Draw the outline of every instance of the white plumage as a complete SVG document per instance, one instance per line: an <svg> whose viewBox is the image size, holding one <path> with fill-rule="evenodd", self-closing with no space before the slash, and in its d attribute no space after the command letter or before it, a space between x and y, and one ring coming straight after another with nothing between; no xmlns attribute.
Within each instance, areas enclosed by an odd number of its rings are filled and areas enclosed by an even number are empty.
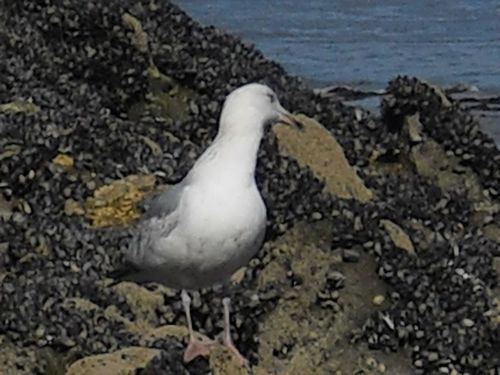
<svg viewBox="0 0 500 375"><path fill-rule="evenodd" d="M227 97L221 115L218 134L208 149L203 153L183 180L155 198L138 227L126 255L129 260L142 270L139 279L160 282L170 287L181 289L195 289L209 287L216 283L224 283L239 268L247 264L259 249L264 238L266 222L266 208L256 184L254 176L258 149L266 124L280 120L286 123L293 123L293 118L280 104L274 93L269 87L259 84L248 84L234 91ZM183 291L183 298L192 339L185 355L186 361L205 352L206 343L195 339L191 329L188 294ZM232 345L229 334L228 299L224 305L227 318L225 342L243 361L243 358Z"/></svg>

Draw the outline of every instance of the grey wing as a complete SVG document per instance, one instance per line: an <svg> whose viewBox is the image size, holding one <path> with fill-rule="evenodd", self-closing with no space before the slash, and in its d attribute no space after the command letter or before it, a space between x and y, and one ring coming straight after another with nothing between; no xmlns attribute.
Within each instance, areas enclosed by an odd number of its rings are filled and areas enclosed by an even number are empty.
<svg viewBox="0 0 500 375"><path fill-rule="evenodd" d="M168 190L157 195L149 202L148 207L140 222L133 228L133 236L128 248L125 253L127 259L140 268L145 268L153 266L161 261L162 255L155 252L155 243L159 242L162 238L167 238L171 231L176 227L178 219L178 213L176 210L178 206L184 190L187 185L184 180L177 184L170 186Z"/></svg>
<svg viewBox="0 0 500 375"><path fill-rule="evenodd" d="M143 216L143 220L147 220L155 217L159 217L168 215L176 209L178 205L184 189L186 185L185 179L177 184L171 186L165 191L158 194L151 199L148 205L149 206Z"/></svg>

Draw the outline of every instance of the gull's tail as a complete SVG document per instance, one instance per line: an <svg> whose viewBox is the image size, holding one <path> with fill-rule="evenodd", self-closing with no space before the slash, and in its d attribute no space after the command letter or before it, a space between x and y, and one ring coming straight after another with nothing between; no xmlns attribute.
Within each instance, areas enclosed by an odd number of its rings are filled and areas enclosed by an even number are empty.
<svg viewBox="0 0 500 375"><path fill-rule="evenodd" d="M121 252L125 259L121 266L117 269L108 273L107 276L115 280L109 285L112 286L124 281L130 281L138 283L152 281L148 277L148 272L137 267L132 261L139 251L142 232L130 228L129 230L132 235L127 239L128 245L121 248Z"/></svg>
<svg viewBox="0 0 500 375"><path fill-rule="evenodd" d="M151 275L151 273L144 270L140 270L132 264L128 263L123 267L108 273L107 276L115 280L109 285L113 286L120 283L120 282L127 281L138 283L151 282L155 280Z"/></svg>

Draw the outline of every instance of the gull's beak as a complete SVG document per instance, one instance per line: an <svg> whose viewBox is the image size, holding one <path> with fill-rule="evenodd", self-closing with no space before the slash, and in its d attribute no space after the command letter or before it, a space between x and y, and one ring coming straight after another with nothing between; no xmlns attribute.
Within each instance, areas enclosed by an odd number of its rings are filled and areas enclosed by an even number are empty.
<svg viewBox="0 0 500 375"><path fill-rule="evenodd" d="M302 130L303 128L303 124L298 121L295 116L286 110L280 105L279 106L278 110L279 114L279 118L278 123L282 123L293 127L299 129L297 130Z"/></svg>

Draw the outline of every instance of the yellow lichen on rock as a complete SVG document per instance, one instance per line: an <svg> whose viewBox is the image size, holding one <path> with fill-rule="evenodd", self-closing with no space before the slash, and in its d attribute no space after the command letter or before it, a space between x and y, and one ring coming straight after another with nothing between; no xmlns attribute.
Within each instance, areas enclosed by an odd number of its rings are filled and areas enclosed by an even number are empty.
<svg viewBox="0 0 500 375"><path fill-rule="evenodd" d="M296 117L299 122L303 124L303 130L296 129L282 124L275 125L274 130L277 136L279 148L280 152L297 160L300 165L309 167L315 174L319 178L325 182L326 188L329 192L340 198L349 199L355 199L364 203L372 199L373 193L366 187L353 168L349 165L342 148L330 132L315 120L303 115L297 115Z"/></svg>
<svg viewBox="0 0 500 375"><path fill-rule="evenodd" d="M73 167L74 165L74 160L71 156L66 154L60 153L52 160L52 163L60 167L68 169Z"/></svg>
<svg viewBox="0 0 500 375"><path fill-rule="evenodd" d="M138 202L142 200L145 194L153 190L156 178L152 175L132 175L123 179L115 181L108 185L103 186L96 190L93 197L88 198L85 204L85 212L87 217L92 220L93 227L103 227L127 224L136 219L140 216L136 206Z"/></svg>
<svg viewBox="0 0 500 375"><path fill-rule="evenodd" d="M77 361L71 365L65 375L101 375L105 374L124 375L132 375L137 373L137 370L145 368L153 359L161 354L161 350L139 347L131 347L119 350L112 353L96 355L83 358Z"/></svg>
<svg viewBox="0 0 500 375"><path fill-rule="evenodd" d="M41 109L38 106L33 103L29 101L25 101L19 100L17 101L10 102L8 103L0 104L0 113L28 113L28 114L37 112Z"/></svg>
<svg viewBox="0 0 500 375"><path fill-rule="evenodd" d="M133 30L133 35L131 36L131 40L134 46L142 53L148 52L148 37L147 33L143 29L141 23L134 17L128 13L124 13L122 16L122 21L124 25Z"/></svg>

